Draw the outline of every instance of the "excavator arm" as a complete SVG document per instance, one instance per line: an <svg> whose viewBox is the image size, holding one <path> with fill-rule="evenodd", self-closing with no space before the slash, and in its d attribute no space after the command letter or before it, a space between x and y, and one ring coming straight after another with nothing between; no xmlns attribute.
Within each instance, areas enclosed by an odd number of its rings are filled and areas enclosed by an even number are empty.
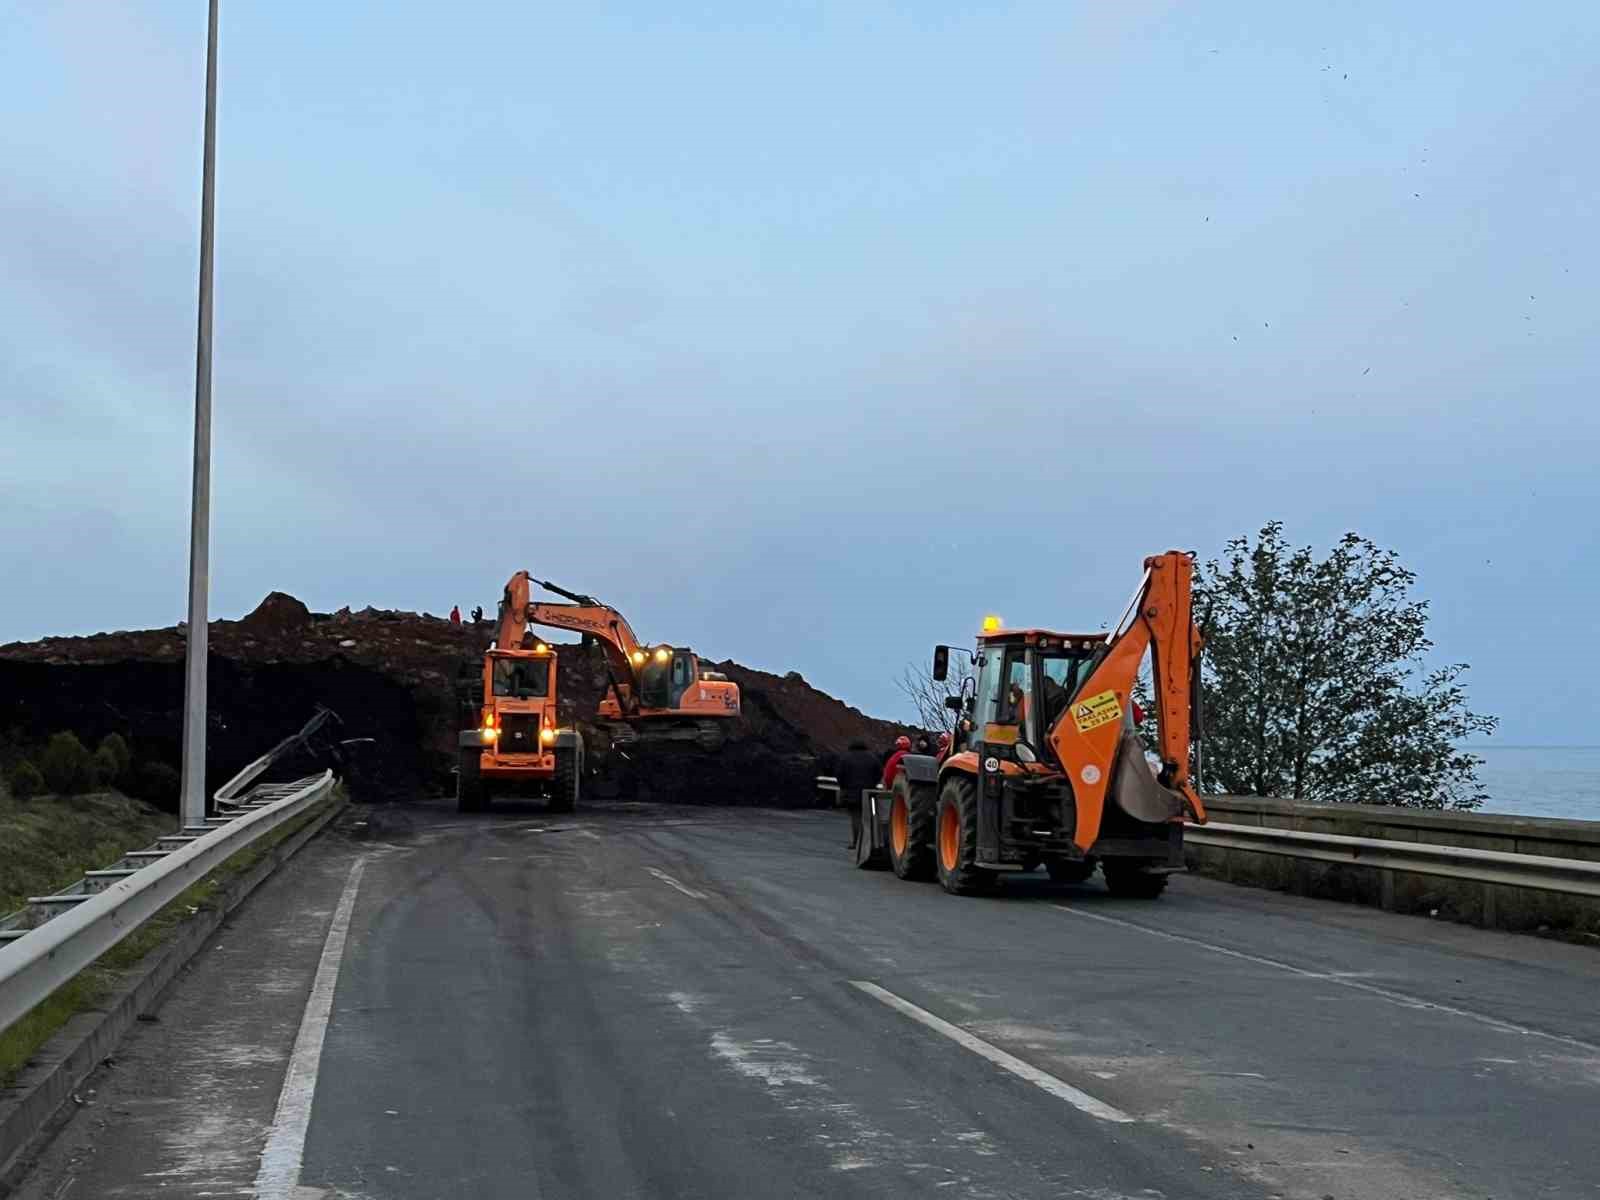
<svg viewBox="0 0 1600 1200"><path fill-rule="evenodd" d="M609 675L621 709L625 715L638 709L637 668L643 648L627 621L619 612L590 596L570 592L548 581L534 581L547 590L567 598L568 603L523 600L522 611L527 622L583 633L596 638L604 649Z"/></svg>
<svg viewBox="0 0 1600 1200"><path fill-rule="evenodd" d="M1200 824L1206 820L1205 808L1195 788L1190 769L1191 721L1190 705L1201 639L1192 617L1192 556L1171 550L1145 560L1145 576L1127 611L1112 632L1097 664L1046 735L1073 788L1078 810L1074 840L1086 853L1098 835L1108 790L1116 783L1118 802L1142 820L1175 819L1184 813ZM1146 650L1151 653L1161 770L1158 778L1149 778L1142 757L1142 746L1125 715L1131 711L1132 689Z"/></svg>

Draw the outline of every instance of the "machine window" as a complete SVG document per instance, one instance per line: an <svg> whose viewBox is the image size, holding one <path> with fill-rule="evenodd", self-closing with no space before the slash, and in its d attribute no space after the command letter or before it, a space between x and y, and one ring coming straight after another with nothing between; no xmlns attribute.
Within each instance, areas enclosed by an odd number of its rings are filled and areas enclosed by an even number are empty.
<svg viewBox="0 0 1600 1200"><path fill-rule="evenodd" d="M508 659L497 659L494 664L493 691L494 696L513 698L544 698L548 696L550 667L549 659L522 661Z"/></svg>
<svg viewBox="0 0 1600 1200"><path fill-rule="evenodd" d="M1004 669L1005 685L1001 694L996 723L1004 725L1016 725L1020 727L1019 733L1024 739L1031 740L1030 718L1032 714L1031 678L1025 653L1019 649L1007 652Z"/></svg>

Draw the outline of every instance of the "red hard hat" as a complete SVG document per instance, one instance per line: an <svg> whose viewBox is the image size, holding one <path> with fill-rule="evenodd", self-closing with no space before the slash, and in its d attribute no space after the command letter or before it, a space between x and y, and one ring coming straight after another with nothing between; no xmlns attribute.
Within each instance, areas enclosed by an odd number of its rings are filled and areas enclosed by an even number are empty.
<svg viewBox="0 0 1600 1200"><path fill-rule="evenodd" d="M911 748L911 741L908 736L901 735L897 740L895 744L897 749L907 750Z"/></svg>

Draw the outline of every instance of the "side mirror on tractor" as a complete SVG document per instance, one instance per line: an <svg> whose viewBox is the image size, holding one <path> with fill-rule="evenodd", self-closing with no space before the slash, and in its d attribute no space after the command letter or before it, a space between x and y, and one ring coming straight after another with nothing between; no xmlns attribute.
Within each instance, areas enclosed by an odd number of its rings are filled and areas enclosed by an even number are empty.
<svg viewBox="0 0 1600 1200"><path fill-rule="evenodd" d="M932 677L935 681L942 682L948 678L949 654L949 647L940 645L935 648L934 655Z"/></svg>

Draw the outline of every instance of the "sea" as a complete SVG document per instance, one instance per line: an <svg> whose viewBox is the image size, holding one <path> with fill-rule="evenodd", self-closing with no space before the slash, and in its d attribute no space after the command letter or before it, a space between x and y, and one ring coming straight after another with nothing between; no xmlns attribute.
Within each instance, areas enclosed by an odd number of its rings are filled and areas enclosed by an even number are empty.
<svg viewBox="0 0 1600 1200"><path fill-rule="evenodd" d="M1470 745L1462 747L1483 761L1477 775L1488 797L1479 812L1600 821L1600 746L1560 746Z"/></svg>

